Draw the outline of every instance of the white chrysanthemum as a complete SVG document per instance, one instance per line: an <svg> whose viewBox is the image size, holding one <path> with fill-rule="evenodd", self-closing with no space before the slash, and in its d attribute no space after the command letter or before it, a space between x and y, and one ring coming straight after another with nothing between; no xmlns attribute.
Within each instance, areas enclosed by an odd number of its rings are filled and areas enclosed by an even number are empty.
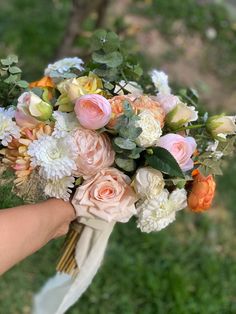
<svg viewBox="0 0 236 314"><path fill-rule="evenodd" d="M168 77L164 72L156 70L153 70L150 75L151 75L151 78L154 85L158 91L159 93L169 95L167 94L171 94L171 90L168 83Z"/></svg>
<svg viewBox="0 0 236 314"><path fill-rule="evenodd" d="M54 198L62 199L65 201L69 201L70 195L72 191L71 189L72 187L73 189L75 180L74 177L63 177L63 178L56 180L48 180L44 190L45 194L51 197L56 197Z"/></svg>
<svg viewBox="0 0 236 314"><path fill-rule="evenodd" d="M79 70L79 71L83 71L84 69L82 65L84 63L83 60L77 57L72 57L74 58L66 58L59 60L52 64L49 64L45 70L44 73L46 76L51 76L53 72L58 72L59 74L63 74L69 71L70 69L75 68Z"/></svg>
<svg viewBox="0 0 236 314"><path fill-rule="evenodd" d="M76 169L76 165L75 160L77 156L77 147L75 143L73 138L69 135L64 138L58 139L54 137L46 135L47 136L42 136L37 140L32 142L29 146L28 153L31 157L32 165L33 167L39 166L39 174L46 179L60 179L66 176L71 176L72 172Z"/></svg>
<svg viewBox="0 0 236 314"><path fill-rule="evenodd" d="M155 146L158 142L158 141L162 134L162 131L160 123L158 120L156 120L151 111L147 110L143 110L138 116L140 118L136 123L136 127L140 127L142 128L142 132L138 137L135 142L141 147L148 147Z"/></svg>
<svg viewBox="0 0 236 314"><path fill-rule="evenodd" d="M0 142L3 146L7 146L12 140L14 138L19 138L20 136L20 129L13 120L15 112L16 111L12 108L6 109L0 108Z"/></svg>
<svg viewBox="0 0 236 314"><path fill-rule="evenodd" d="M53 114L54 119L56 120L55 125L55 127L52 135L56 137L57 138L65 137L67 135L72 131L79 126L79 123L74 112L69 113L57 111L56 110Z"/></svg>
<svg viewBox="0 0 236 314"><path fill-rule="evenodd" d="M141 200L137 205L138 217L138 222L137 226L142 230L140 231L148 233L155 231L159 231L167 227L171 223L175 220L176 215L176 211L180 210L186 207L187 203L187 192L183 189L177 189L170 194L165 188L157 197L150 199Z"/></svg>

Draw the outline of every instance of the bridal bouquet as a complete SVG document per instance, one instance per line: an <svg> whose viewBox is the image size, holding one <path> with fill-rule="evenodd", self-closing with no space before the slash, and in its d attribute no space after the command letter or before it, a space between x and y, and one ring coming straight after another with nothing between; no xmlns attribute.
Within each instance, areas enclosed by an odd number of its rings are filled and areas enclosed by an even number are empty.
<svg viewBox="0 0 236 314"><path fill-rule="evenodd" d="M77 222L71 229L64 250L63 256L58 266L59 273L64 271L74 276L60 274L46 286L36 298L35 313L64 313L85 290L96 273L103 257L110 233L117 222L126 223L133 217L137 222L137 228L142 232L157 232L174 222L179 211L188 208L193 212L203 212L210 208L215 192L215 175L222 174L221 167L224 157L233 152L236 128L235 117L222 114L209 116L198 102L197 93L193 90L181 90L173 92L168 84L168 76L163 72L154 69L149 74L143 74L142 70L134 58L125 53L116 34L111 32L97 31L92 38L92 57L86 66L80 58L66 58L49 65L45 70L45 76L39 81L27 84L19 79L19 69L11 58L1 60L3 77L6 84L14 84L20 94L15 104L0 109L0 137L2 161L14 169L16 177L15 182L16 187L24 186L33 177L34 185L41 185L44 196L60 198L73 204L78 217ZM53 310L47 311L45 304L53 299Z"/></svg>

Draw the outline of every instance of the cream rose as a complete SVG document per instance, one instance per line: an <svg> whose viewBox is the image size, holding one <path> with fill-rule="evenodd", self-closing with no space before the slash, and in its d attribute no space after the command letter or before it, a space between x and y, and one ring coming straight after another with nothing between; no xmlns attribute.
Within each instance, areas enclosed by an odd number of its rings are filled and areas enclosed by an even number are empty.
<svg viewBox="0 0 236 314"><path fill-rule="evenodd" d="M138 137L135 142L141 147L148 147L155 146L158 142L158 141L162 134L162 131L161 126L159 121L155 119L155 118L151 111L147 110L144 110L138 115L139 119L136 123L136 126L142 128L142 132Z"/></svg>
<svg viewBox="0 0 236 314"><path fill-rule="evenodd" d="M175 129L180 127L190 122L195 121L198 119L198 113L193 106L187 106L187 104L180 102L167 114L166 118L166 122L171 128Z"/></svg>
<svg viewBox="0 0 236 314"><path fill-rule="evenodd" d="M140 198L152 198L158 195L163 191L164 187L164 181L163 176L161 172L153 168L149 167L144 167L137 170L135 178L133 182L133 185L136 192Z"/></svg>
<svg viewBox="0 0 236 314"><path fill-rule="evenodd" d="M234 116L216 115L217 116L210 117L207 121L206 123L207 129L212 135L215 138L219 137L225 138L226 135L233 134L236 132L236 123L235 125L236 117Z"/></svg>
<svg viewBox="0 0 236 314"><path fill-rule="evenodd" d="M21 95L18 99L17 109L19 110L28 111L30 115L38 120L43 121L45 121L49 119L52 115L52 110L53 112L52 106L48 103L44 101L38 96L32 92L30 91L31 92L26 92Z"/></svg>
<svg viewBox="0 0 236 314"><path fill-rule="evenodd" d="M86 180L82 185L78 187L72 202L75 208L78 217L86 217L90 218L94 216L109 222L113 221L122 222L126 222L136 213L135 204L137 200L136 194L130 185L130 178L115 168L106 168L97 173L96 175Z"/></svg>
<svg viewBox="0 0 236 314"><path fill-rule="evenodd" d="M95 174L102 169L110 166L114 163L115 153L112 148L111 143L109 137L105 134L100 134L95 131L81 128L77 128L73 135L76 142L78 150L78 154L76 160L77 170L75 173L76 176L80 176L87 177Z"/></svg>

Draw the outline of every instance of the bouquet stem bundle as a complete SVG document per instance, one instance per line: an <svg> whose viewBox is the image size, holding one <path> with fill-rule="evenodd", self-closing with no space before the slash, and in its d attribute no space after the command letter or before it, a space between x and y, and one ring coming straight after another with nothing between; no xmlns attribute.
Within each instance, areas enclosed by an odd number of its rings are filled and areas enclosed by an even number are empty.
<svg viewBox="0 0 236 314"><path fill-rule="evenodd" d="M75 257L75 251L78 240L83 230L84 226L84 225L74 221L75 222L71 223L70 228L67 234L64 244L62 248L62 253L60 258L56 267L56 270L61 273L65 273L74 276L78 274L79 270Z"/></svg>

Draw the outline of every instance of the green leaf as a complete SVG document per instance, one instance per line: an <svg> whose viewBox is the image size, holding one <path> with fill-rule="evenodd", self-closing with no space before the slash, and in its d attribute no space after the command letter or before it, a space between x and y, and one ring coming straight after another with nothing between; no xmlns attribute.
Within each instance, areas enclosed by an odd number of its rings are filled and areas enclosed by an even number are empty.
<svg viewBox="0 0 236 314"><path fill-rule="evenodd" d="M7 58L3 59L1 59L1 61L2 65L7 66L9 66L13 64L13 63L17 63L18 61L18 57L15 55L9 55Z"/></svg>
<svg viewBox="0 0 236 314"><path fill-rule="evenodd" d="M107 54L103 54L95 52L92 55L92 57L93 61L101 64L105 64L109 67L111 68L115 68L122 64L123 60L123 56L118 52L112 52Z"/></svg>
<svg viewBox="0 0 236 314"><path fill-rule="evenodd" d="M128 159L120 157L116 157L115 161L118 167L128 172L131 172L135 170L136 166L136 164L134 160L132 159Z"/></svg>
<svg viewBox="0 0 236 314"><path fill-rule="evenodd" d="M16 75L12 75L11 73L11 75L3 81L8 84L13 84L17 82L18 78L18 76Z"/></svg>
<svg viewBox="0 0 236 314"><path fill-rule="evenodd" d="M153 154L154 155L146 155L146 160L148 164L149 165L154 168L173 177L179 177L184 178L184 175L176 160L175 159L169 151L161 147L154 147L156 148L152 148Z"/></svg>
<svg viewBox="0 0 236 314"><path fill-rule="evenodd" d="M28 88L29 85L27 81L21 80L17 82L17 86L21 87L22 88Z"/></svg>
<svg viewBox="0 0 236 314"><path fill-rule="evenodd" d="M103 44L103 48L105 52L105 53L109 53L114 51L118 49L120 46L120 42L119 37L116 33L112 32L108 32L106 38L105 42Z"/></svg>
<svg viewBox="0 0 236 314"><path fill-rule="evenodd" d="M129 125L126 127L124 127L119 130L120 137L121 136L125 138L127 138L133 141L137 139L138 137L142 132L142 128Z"/></svg>
<svg viewBox="0 0 236 314"><path fill-rule="evenodd" d="M91 39L91 48L94 50L100 50L103 46L104 42L106 41L107 31L100 29L102 30L99 30L95 31Z"/></svg>
<svg viewBox="0 0 236 314"><path fill-rule="evenodd" d="M222 161L220 160L206 159L201 165L198 169L204 176L207 176L211 174L214 175L223 175L221 168Z"/></svg>
<svg viewBox="0 0 236 314"><path fill-rule="evenodd" d="M136 148L136 144L132 141L131 140L120 137L118 137L114 139L114 143L119 147L123 149L130 150L134 150L132 149Z"/></svg>
<svg viewBox="0 0 236 314"><path fill-rule="evenodd" d="M12 74L18 74L22 72L22 71L19 67L15 66L13 66L9 68L9 72Z"/></svg>
<svg viewBox="0 0 236 314"><path fill-rule="evenodd" d="M236 136L232 136L232 137L228 139L228 140L224 142L222 141L218 144L217 151L221 151L225 157L226 156L231 155L234 151L235 150L235 146Z"/></svg>
<svg viewBox="0 0 236 314"><path fill-rule="evenodd" d="M131 154L128 155L129 158L136 159L140 158L140 153L145 149L138 147L137 147L133 150L132 150Z"/></svg>

